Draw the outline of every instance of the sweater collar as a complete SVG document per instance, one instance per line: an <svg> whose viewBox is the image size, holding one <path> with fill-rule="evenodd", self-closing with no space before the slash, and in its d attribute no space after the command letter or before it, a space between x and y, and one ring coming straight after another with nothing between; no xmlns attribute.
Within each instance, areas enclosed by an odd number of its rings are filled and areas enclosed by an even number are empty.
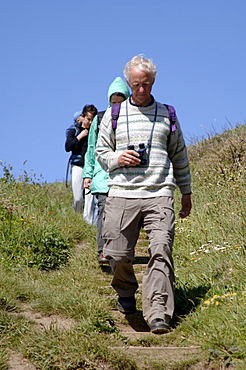
<svg viewBox="0 0 246 370"><path fill-rule="evenodd" d="M132 95L129 97L129 101L131 105L138 107L145 108L151 106L154 102L155 100L153 96L151 94L150 97L151 95L151 100L149 104L145 106L144 107L133 103L131 99Z"/></svg>

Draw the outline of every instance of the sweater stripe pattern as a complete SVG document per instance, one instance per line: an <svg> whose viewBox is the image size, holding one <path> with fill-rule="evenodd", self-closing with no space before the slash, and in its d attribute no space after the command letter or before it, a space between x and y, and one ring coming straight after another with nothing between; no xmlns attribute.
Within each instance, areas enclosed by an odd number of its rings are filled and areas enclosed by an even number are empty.
<svg viewBox="0 0 246 370"><path fill-rule="evenodd" d="M154 100L150 106L142 107L132 105L129 100L122 103L119 117L117 123L117 128L113 132L111 120L111 109L107 110L100 125L100 129L96 152L97 159L105 171L109 171L109 180L108 185L110 189L109 196L129 198L144 198L158 196L173 196L173 192L176 186L179 185L182 195L190 192L191 179L186 148L178 119L176 122L176 131L171 134L169 144L167 149L168 136L170 131L170 125L168 109L163 105ZM146 152L147 164L145 165L119 167L118 162L118 158L129 145L133 145L137 151L140 143L144 143L147 148ZM150 140L150 146L147 145Z"/></svg>

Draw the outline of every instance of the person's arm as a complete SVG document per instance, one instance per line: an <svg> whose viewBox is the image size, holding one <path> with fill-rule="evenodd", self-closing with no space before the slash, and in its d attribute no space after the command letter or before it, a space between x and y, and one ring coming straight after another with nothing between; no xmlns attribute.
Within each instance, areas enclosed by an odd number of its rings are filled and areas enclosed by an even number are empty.
<svg viewBox="0 0 246 370"><path fill-rule="evenodd" d="M83 178L85 179L87 178L92 179L93 177L95 165L95 159L96 161L95 154L95 149L97 141L98 136L97 121L97 115L93 120L92 125L91 123L88 139L88 143L87 150L85 156L85 162L83 172Z"/></svg>
<svg viewBox="0 0 246 370"><path fill-rule="evenodd" d="M89 129L83 129L77 136L77 140L79 141L83 139L84 137L88 136L89 131L87 130Z"/></svg>
<svg viewBox="0 0 246 370"><path fill-rule="evenodd" d="M173 171L176 182L179 188L182 195L181 198L181 209L179 212L179 216L182 218L189 216L192 207L191 196L191 177L187 152L186 146L180 126L178 119L176 125L176 131L171 134L168 150L168 155L172 162L173 166Z"/></svg>
<svg viewBox="0 0 246 370"><path fill-rule="evenodd" d="M67 131L67 135L65 144L65 148L66 152L69 152L75 149L77 149L76 148L78 144L78 140L75 136L75 132L76 132L75 128L71 128Z"/></svg>
<svg viewBox="0 0 246 370"><path fill-rule="evenodd" d="M111 108L108 108L100 124L100 128L96 147L95 152L96 157L101 166L105 171L110 172L115 169L119 167L118 161L119 153L115 153L115 134L112 128L111 113Z"/></svg>
<svg viewBox="0 0 246 370"><path fill-rule="evenodd" d="M179 211L179 215L181 218L185 218L185 217L189 216L192 207L191 196L190 194L183 194L181 200L181 210Z"/></svg>
<svg viewBox="0 0 246 370"><path fill-rule="evenodd" d="M187 152L186 146L180 126L178 119L176 122L176 131L171 134L170 141L167 149L168 151L168 155L172 163L173 167L173 171L174 177L182 195L191 194L191 177Z"/></svg>
<svg viewBox="0 0 246 370"><path fill-rule="evenodd" d="M81 140L87 136L88 135L88 131L87 129L83 129L77 136L75 136L76 132L76 128L72 128L68 130L65 145L65 149L67 152L71 151L76 150Z"/></svg>

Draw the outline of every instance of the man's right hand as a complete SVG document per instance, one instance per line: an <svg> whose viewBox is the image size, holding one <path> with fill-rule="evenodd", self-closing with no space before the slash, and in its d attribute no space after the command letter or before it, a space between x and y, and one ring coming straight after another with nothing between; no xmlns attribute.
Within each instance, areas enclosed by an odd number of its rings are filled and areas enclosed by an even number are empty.
<svg viewBox="0 0 246 370"><path fill-rule="evenodd" d="M129 166L135 166L139 165L141 161L139 158L139 153L138 153L134 150L125 150L118 158L118 164L120 167Z"/></svg>
<svg viewBox="0 0 246 370"><path fill-rule="evenodd" d="M90 187L92 180L91 178L84 178L84 188L89 189L90 189Z"/></svg>

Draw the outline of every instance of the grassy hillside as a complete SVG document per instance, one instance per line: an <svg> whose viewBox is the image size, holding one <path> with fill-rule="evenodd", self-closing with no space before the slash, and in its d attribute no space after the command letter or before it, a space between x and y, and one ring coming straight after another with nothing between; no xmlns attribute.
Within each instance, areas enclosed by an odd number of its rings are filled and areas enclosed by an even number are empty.
<svg viewBox="0 0 246 370"><path fill-rule="evenodd" d="M46 370L85 369L106 369L143 370L129 355L111 349L125 345L137 346L175 346L180 347L198 345L202 347L202 353L196 360L179 362L175 365L153 364L148 369L241 369L246 369L246 290L245 253L246 193L245 189L246 171L246 124L220 135L207 139L188 148L193 178L193 208L190 218L176 220L176 235L173 254L176 274L176 309L172 324L172 331L169 335L156 336L152 335L140 340L130 340L121 335L115 323L112 313L115 307L117 297L110 285L110 276L97 265L96 238L96 228L88 225L73 211L71 189L67 189L63 183L45 184L25 172L19 179L13 178L10 167L3 164L4 175L0 181L0 370L7 369L12 353L18 354L29 360L38 369ZM54 325L40 329L33 320L23 313L28 310L45 316L56 315L71 322L69 329L63 330ZM137 249L148 244L143 231ZM141 286L137 295L137 307L141 311ZM176 211L179 211L180 193L176 191Z"/></svg>

